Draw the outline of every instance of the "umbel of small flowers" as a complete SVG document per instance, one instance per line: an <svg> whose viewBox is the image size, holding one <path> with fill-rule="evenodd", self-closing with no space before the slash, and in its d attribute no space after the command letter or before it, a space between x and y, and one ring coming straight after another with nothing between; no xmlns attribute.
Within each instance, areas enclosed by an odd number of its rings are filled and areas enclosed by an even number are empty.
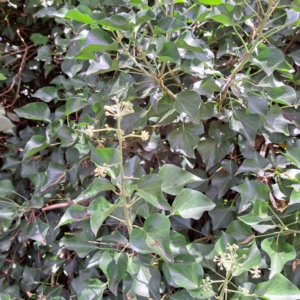
<svg viewBox="0 0 300 300"><path fill-rule="evenodd" d="M227 271L233 271L233 269L238 268L242 268L243 266L239 261L246 258L246 256L244 253L240 258L236 252L239 248L238 245L235 244L231 245L228 243L226 248L228 251L228 253L225 253L223 257L215 256L213 260L213 261L217 263L221 270L223 270L223 266Z"/></svg>
<svg viewBox="0 0 300 300"><path fill-rule="evenodd" d="M106 105L104 108L106 111L105 115L108 116L112 116L121 117L130 114L134 113L133 104L130 102L119 102L119 100L115 100L116 104L111 106Z"/></svg>
<svg viewBox="0 0 300 300"><path fill-rule="evenodd" d="M242 265L239 261L246 258L246 256L244 253L240 258L239 256L236 252L239 248L239 246L235 244L231 245L228 243L226 248L228 251L228 253L225 253L223 257L215 256L213 260L213 261L215 261L222 271L224 267L227 271L233 272L233 270L237 268L246 270L246 269L243 268L243 263ZM260 278L261 274L260 276L261 270L260 272L258 265L251 270L248 270L251 273L253 278Z"/></svg>

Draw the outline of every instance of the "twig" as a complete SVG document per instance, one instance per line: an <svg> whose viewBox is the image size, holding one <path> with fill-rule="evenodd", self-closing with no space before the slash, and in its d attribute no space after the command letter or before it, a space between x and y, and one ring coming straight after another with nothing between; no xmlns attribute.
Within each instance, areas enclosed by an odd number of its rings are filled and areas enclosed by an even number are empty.
<svg viewBox="0 0 300 300"><path fill-rule="evenodd" d="M286 53L286 52L295 41L298 37L300 35L300 31L299 29L296 33L296 34L288 44L284 50L283 52Z"/></svg>
<svg viewBox="0 0 300 300"><path fill-rule="evenodd" d="M28 50L29 48L26 44L26 43L20 33L20 29L17 29L16 31L25 48L24 54L19 68L18 73L14 76L12 80L12 84L10 86L4 93L0 94L0 96L2 96L8 93L13 87L17 77L18 79L17 89L15 94L15 98L12 103L8 105L5 107L3 108L7 108L13 106L15 103L17 101L20 90L21 84L21 75L24 68L27 57Z"/></svg>

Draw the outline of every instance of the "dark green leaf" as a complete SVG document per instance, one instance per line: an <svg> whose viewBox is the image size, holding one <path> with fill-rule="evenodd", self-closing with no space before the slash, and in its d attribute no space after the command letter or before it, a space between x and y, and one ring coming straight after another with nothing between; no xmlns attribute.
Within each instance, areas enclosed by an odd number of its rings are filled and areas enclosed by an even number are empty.
<svg viewBox="0 0 300 300"><path fill-rule="evenodd" d="M188 189L182 189L180 193L176 197L172 205L172 210L174 215L179 215L184 218L188 218L199 219L205 211L209 211L213 209L215 205L211 200L201 193L197 191L195 191Z"/></svg>
<svg viewBox="0 0 300 300"><path fill-rule="evenodd" d="M198 288L202 279L203 275L203 270L201 266L195 259L192 255L188 254L180 254L174 258L174 263L166 262L163 265L163 271L168 282L171 285L184 288L188 290L192 290Z"/></svg>
<svg viewBox="0 0 300 300"><path fill-rule="evenodd" d="M279 300L295 300L299 299L300 292L298 288L293 284L283 275L279 273L276 273L269 281L265 282L258 283L256 288L255 290L255 294L266 299Z"/></svg>
<svg viewBox="0 0 300 300"><path fill-rule="evenodd" d="M203 133L204 133L204 128L202 123L201 123L197 126L195 126L191 124L188 124L174 130L169 133L168 137L169 143L170 141L171 148L174 152L178 152L183 154L188 157L195 158L194 151L194 150L199 142L199 137L197 137Z"/></svg>
<svg viewBox="0 0 300 300"><path fill-rule="evenodd" d="M176 95L175 102L175 108L178 113L186 113L193 123L198 124L200 123L199 110L203 102L202 102L201 98L197 92L193 91L182 91L184 92L180 92Z"/></svg>
<svg viewBox="0 0 300 300"><path fill-rule="evenodd" d="M200 141L197 147L197 150L201 156L206 165L206 170L208 170L221 161L230 151L230 144L228 141L224 141L220 143L214 139L210 138L208 138L208 139Z"/></svg>
<svg viewBox="0 0 300 300"><path fill-rule="evenodd" d="M140 253L146 254L151 253L155 253L159 255L167 261L173 261L173 255L170 248L170 241L169 237L170 233L170 223L169 219L165 216L160 214L152 214L145 222L143 228L134 228L131 235L130 240L132 248L136 251Z"/></svg>
<svg viewBox="0 0 300 300"><path fill-rule="evenodd" d="M91 221L90 219L91 225L91 229L95 235L96 236L99 229L105 220L119 205L120 204L111 204L109 201L102 197L98 197L100 198L95 199L90 205L87 211L91 216Z"/></svg>
<svg viewBox="0 0 300 300"><path fill-rule="evenodd" d="M46 171L45 181L43 186L41 187L41 191L43 192L47 190L50 186L57 184L63 183L65 181L66 177L66 172L67 170L60 164L54 162L50 162L50 163Z"/></svg>
<svg viewBox="0 0 300 300"><path fill-rule="evenodd" d="M156 268L149 266L142 265L139 270L132 284L132 288L135 293L140 296L150 299L149 297L154 300L159 300L161 299L160 295L160 291L161 275L159 271Z"/></svg>
<svg viewBox="0 0 300 300"><path fill-rule="evenodd" d="M50 110L47 104L40 102L36 103L30 103L25 105L20 108L14 110L18 116L22 118L26 118L32 120L38 120L48 122L50 122Z"/></svg>
<svg viewBox="0 0 300 300"><path fill-rule="evenodd" d="M250 145L253 146L255 145L255 138L258 130L260 126L260 119L258 115L250 114L244 109L235 109L234 108L232 117L230 120L230 126L232 130L241 133L247 140Z"/></svg>
<svg viewBox="0 0 300 300"><path fill-rule="evenodd" d="M55 87L43 87L35 92L32 96L36 98L38 98L45 102L49 102L54 99L58 97L57 90Z"/></svg>
<svg viewBox="0 0 300 300"><path fill-rule="evenodd" d="M44 136L37 135L33 135L35 136L32 136L25 146L24 150L24 154L23 159L24 160L30 157L44 149L51 145L49 144Z"/></svg>
<svg viewBox="0 0 300 300"><path fill-rule="evenodd" d="M270 47L262 51L254 58L253 57L253 62L262 68L265 73L269 76L270 76L279 64L285 61L285 59L284 55L282 51L274 47Z"/></svg>
<svg viewBox="0 0 300 300"><path fill-rule="evenodd" d="M86 188L86 190L81 193L74 201L74 203L76 203L83 200L91 198L103 191L108 191L115 190L115 186L110 183L106 178L94 178L93 182Z"/></svg>
<svg viewBox="0 0 300 300"><path fill-rule="evenodd" d="M148 202L154 206L161 209L167 210L171 210L170 206L164 197L162 193L162 188L163 178L156 174L152 174L154 175L148 175L144 176L140 179L139 180L137 184L137 194L141 196Z"/></svg>
<svg viewBox="0 0 300 300"><path fill-rule="evenodd" d="M126 253L119 253L109 250L111 251L104 251L99 260L99 266L103 272L105 274L108 281L108 285L109 289L113 294L117 296L118 294L118 287L119 283L123 278L126 274L128 261L128 257Z"/></svg>
<svg viewBox="0 0 300 300"><path fill-rule="evenodd" d="M159 174L163 178L162 189L163 192L173 195L178 195L182 189L187 183L203 181L204 180L176 166L167 164L160 168L158 175Z"/></svg>
<svg viewBox="0 0 300 300"><path fill-rule="evenodd" d="M271 272L269 277L271 278L276 274L280 273L285 263L295 258L296 257L296 253L294 249L289 243L281 241L276 240L276 239L272 237L263 240L261 246L264 251L270 256L271 260Z"/></svg>

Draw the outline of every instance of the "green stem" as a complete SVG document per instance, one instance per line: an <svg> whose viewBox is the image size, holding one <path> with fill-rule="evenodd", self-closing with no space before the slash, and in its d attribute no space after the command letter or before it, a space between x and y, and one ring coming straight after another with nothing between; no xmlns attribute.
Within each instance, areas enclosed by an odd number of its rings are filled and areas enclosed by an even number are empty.
<svg viewBox="0 0 300 300"><path fill-rule="evenodd" d="M132 225L130 215L130 209L129 204L127 200L127 198L125 186L125 178L123 166L123 160L122 145L123 137L121 133L121 117L122 116L118 115L116 116L117 120L117 131L119 143L119 153L120 173L121 177L120 192L121 197L124 201L123 205L124 211L125 221L129 235L131 235L132 229Z"/></svg>
<svg viewBox="0 0 300 300"><path fill-rule="evenodd" d="M266 13L258 28L257 36L248 52L246 52L246 53L232 73L228 78L220 94L220 109L222 109L224 100L226 97L227 92L230 86L232 81L236 75L240 72L248 61L249 57L254 51L256 48L261 42L264 36L263 33L264 28L275 7L273 6L274 2L274 0L270 0L268 4L268 8Z"/></svg>

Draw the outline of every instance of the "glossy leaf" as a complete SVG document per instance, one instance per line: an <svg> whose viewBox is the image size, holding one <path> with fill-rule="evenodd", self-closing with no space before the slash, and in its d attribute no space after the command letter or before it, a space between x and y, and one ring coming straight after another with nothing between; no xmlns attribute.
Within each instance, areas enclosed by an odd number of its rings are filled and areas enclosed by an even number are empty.
<svg viewBox="0 0 300 300"><path fill-rule="evenodd" d="M186 113L193 123L198 124L199 124L200 121L199 116L199 110L202 104L202 102L201 98L197 92L193 91L184 91L177 94L175 100L175 108L178 113Z"/></svg>
<svg viewBox="0 0 300 300"><path fill-rule="evenodd" d="M171 285L184 288L188 290L192 290L198 288L202 279L203 275L203 270L200 264L196 262L193 256L189 254L180 254L175 257L173 263L167 262L163 263L163 271L168 282Z"/></svg>
<svg viewBox="0 0 300 300"><path fill-rule="evenodd" d="M74 200L74 203L76 203L83 200L91 198L103 191L108 191L115 190L115 186L110 183L106 178L98 178L96 177L90 185Z"/></svg>
<svg viewBox="0 0 300 300"><path fill-rule="evenodd" d="M184 170L183 170L176 166L172 165L167 165L167 164L160 168L160 169L158 174L163 177L162 190L162 191L172 195L178 195L184 186L188 183L200 181L204 180L200 178Z"/></svg>
<svg viewBox="0 0 300 300"><path fill-rule="evenodd" d="M78 205L71 205L65 212L61 218L56 228L60 227L64 225L79 221L83 220L88 218L86 213L86 209L84 206Z"/></svg>
<svg viewBox="0 0 300 300"><path fill-rule="evenodd" d="M171 147L171 148L174 152L178 152L183 154L188 157L195 158L194 151L199 141L199 140L198 136L204 133L204 128L202 123L201 123L197 126L193 126L190 124L188 124L182 127L183 128L178 128L174 130L168 135L168 139L170 143Z"/></svg>
<svg viewBox="0 0 300 300"><path fill-rule="evenodd" d="M96 199L92 201L92 202L88 208L87 212L91 217L90 224L91 222L91 229L93 233L97 236L97 233L99 229L105 220L119 205L117 204L111 204L109 201L102 197L100 197Z"/></svg>
<svg viewBox="0 0 300 300"><path fill-rule="evenodd" d="M152 175L148 175L144 176L140 179L139 180L137 184L137 194L142 197L148 202L154 206L165 210L171 210L171 208L162 193L162 188L163 178L158 175L154 174Z"/></svg>
<svg viewBox="0 0 300 300"><path fill-rule="evenodd" d="M253 62L261 67L265 73L269 76L271 75L279 64L285 61L285 59L284 55L282 51L274 47L270 47L262 51L254 58L253 57Z"/></svg>
<svg viewBox="0 0 300 300"><path fill-rule="evenodd" d="M58 97L57 90L55 87L43 87L35 92L32 96L36 98L38 98L45 102L49 102L54 99Z"/></svg>
<svg viewBox="0 0 300 300"><path fill-rule="evenodd" d="M113 294L117 296L118 294L118 287L119 283L123 278L125 275L127 270L128 256L124 253L119 253L112 251L104 251L99 260L99 266L103 272L105 274L108 281L108 285L109 289Z"/></svg>
<svg viewBox="0 0 300 300"><path fill-rule="evenodd" d="M159 289L161 277L160 273L156 268L152 267L145 266L141 266L134 281L133 280L132 288L135 292L138 295L144 297L150 297L155 300L159 300L160 298L159 293L160 295Z"/></svg>
<svg viewBox="0 0 300 300"><path fill-rule="evenodd" d="M20 108L14 110L16 113L20 118L24 118L32 120L38 120L48 122L50 122L50 110L47 104L45 103L39 102L37 103L30 103L25 105Z"/></svg>
<svg viewBox="0 0 300 300"><path fill-rule="evenodd" d="M25 146L24 150L24 154L23 159L24 160L30 157L46 148L50 145L50 142L49 144L44 136L36 135L35 135L29 140Z"/></svg>
<svg viewBox="0 0 300 300"><path fill-rule="evenodd" d="M149 253L155 253L159 255L167 261L171 262L174 258L170 248L169 236L170 232L170 222L168 218L160 214L152 214L145 222L143 228L134 228L131 235L130 240L133 249L138 252L146 254Z"/></svg>
<svg viewBox="0 0 300 300"><path fill-rule="evenodd" d="M270 278L271 278L276 274L280 273L285 263L295 258L296 254L295 250L294 249L289 243L285 242L279 241L272 237L273 238L268 238L263 240L261 246L264 251L270 256L271 260L271 271L269 277Z"/></svg>
<svg viewBox="0 0 300 300"><path fill-rule="evenodd" d="M205 211L209 211L213 209L216 205L207 197L199 192L188 189L182 189L180 193L176 197L172 205L172 210L174 215L179 215L184 218L188 218L199 219Z"/></svg>
<svg viewBox="0 0 300 300"><path fill-rule="evenodd" d="M255 142L255 138L259 127L260 127L260 119L258 115L250 114L244 109L236 109L238 110L233 110L233 115L231 119L230 120L230 126L232 130L240 133L247 139L248 143L252 146L254 146Z"/></svg>
<svg viewBox="0 0 300 300"><path fill-rule="evenodd" d="M269 280L270 281L258 283L258 284L255 290L255 294L261 297L264 297L268 299L277 300L295 300L299 298L300 292L298 288L293 284L283 275L279 273L277 273Z"/></svg>

